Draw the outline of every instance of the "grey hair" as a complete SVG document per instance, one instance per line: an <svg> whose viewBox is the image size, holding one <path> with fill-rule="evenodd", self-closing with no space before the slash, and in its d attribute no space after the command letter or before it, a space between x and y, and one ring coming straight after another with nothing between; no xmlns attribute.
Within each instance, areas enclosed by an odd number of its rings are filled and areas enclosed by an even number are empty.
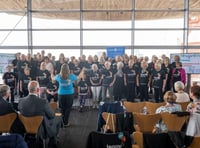
<svg viewBox="0 0 200 148"><path fill-rule="evenodd" d="M11 88L7 85L4 84L0 85L0 97L2 97L6 96L7 91L11 90L9 89Z"/></svg>
<svg viewBox="0 0 200 148"><path fill-rule="evenodd" d="M35 93L33 92L37 91L38 87L39 89L39 85L38 81L30 81L28 85L28 86L29 93Z"/></svg>
<svg viewBox="0 0 200 148"><path fill-rule="evenodd" d="M177 81L176 83L175 81L174 87L176 91L179 91L184 89L184 87L185 87L183 82L181 81Z"/></svg>

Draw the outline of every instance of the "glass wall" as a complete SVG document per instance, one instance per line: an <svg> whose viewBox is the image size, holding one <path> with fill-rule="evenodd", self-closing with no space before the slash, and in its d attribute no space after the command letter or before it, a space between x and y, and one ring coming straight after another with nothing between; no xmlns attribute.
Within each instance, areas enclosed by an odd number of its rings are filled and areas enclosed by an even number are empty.
<svg viewBox="0 0 200 148"><path fill-rule="evenodd" d="M194 0L151 0L150 2L146 0L104 0L94 1L82 0L66 1L67 4L63 5L61 0L54 0L53 6L49 0L38 1L26 0L19 9L8 10L5 8L0 10L0 17L1 21L0 26L0 48L1 52L24 51L30 47L34 54L43 49L47 52L51 52L56 56L57 60L60 53L64 53L69 57L73 55L78 57L82 54L90 55L99 54L106 51L106 46L125 46L127 55L134 54L138 56L150 56L154 54L159 56L164 53L168 55L171 53L176 53L199 52L200 46L200 1ZM27 8L27 2L31 5L31 9Z"/></svg>

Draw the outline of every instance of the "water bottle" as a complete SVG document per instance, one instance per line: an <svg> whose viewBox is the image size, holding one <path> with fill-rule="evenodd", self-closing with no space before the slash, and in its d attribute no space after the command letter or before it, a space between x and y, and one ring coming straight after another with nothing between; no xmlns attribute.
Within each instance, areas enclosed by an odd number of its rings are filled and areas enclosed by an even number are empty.
<svg viewBox="0 0 200 148"><path fill-rule="evenodd" d="M146 106L144 106L143 109L143 114L146 114L144 115L148 114L148 111Z"/></svg>

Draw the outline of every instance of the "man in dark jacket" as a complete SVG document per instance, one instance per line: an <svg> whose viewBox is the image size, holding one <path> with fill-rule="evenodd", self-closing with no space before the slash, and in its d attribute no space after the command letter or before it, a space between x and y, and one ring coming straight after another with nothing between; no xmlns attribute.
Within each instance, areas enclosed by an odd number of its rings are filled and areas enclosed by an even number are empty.
<svg viewBox="0 0 200 148"><path fill-rule="evenodd" d="M50 142L51 144L53 140L53 145L57 144L56 143L56 137L59 131L59 129L61 126L61 124L62 118L56 117L54 112L49 105L47 101L47 100L38 97L38 95L40 90L39 83L36 81L30 81L28 85L29 95L24 98L20 99L18 106L18 108L21 114L25 116L31 116L42 115L44 118L41 128L39 130L39 136L43 139L50 138Z"/></svg>
<svg viewBox="0 0 200 148"><path fill-rule="evenodd" d="M18 114L17 113L13 107L7 100L8 97L9 99L10 95L10 87L8 85L2 84L4 85L0 85L0 115L5 115L10 113L14 113ZM17 117L13 124L12 124L10 132L13 133L17 133L23 135L24 132L24 128L18 117Z"/></svg>
<svg viewBox="0 0 200 148"><path fill-rule="evenodd" d="M0 85L0 115L4 115L6 114L15 112L15 111L12 106L6 99L10 97L10 89L8 85Z"/></svg>

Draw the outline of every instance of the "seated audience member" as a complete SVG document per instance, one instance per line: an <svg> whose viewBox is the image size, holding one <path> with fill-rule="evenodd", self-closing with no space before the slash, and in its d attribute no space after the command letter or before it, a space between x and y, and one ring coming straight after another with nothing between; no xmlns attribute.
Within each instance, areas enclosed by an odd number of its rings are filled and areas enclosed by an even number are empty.
<svg viewBox="0 0 200 148"><path fill-rule="evenodd" d="M171 113L179 111L182 111L181 106L178 104L176 104L176 94L175 96L174 92L170 91L167 91L164 95L164 100L166 103L166 105L164 106L160 106L160 107L156 109L156 113L168 112ZM167 129L164 123L162 122L158 122L160 123L155 126L160 129L162 131L167 131Z"/></svg>
<svg viewBox="0 0 200 148"><path fill-rule="evenodd" d="M14 108L12 106L7 100L8 97L9 99L10 95L10 87L7 85L0 85L0 115L4 115L6 114L15 112Z"/></svg>
<svg viewBox="0 0 200 148"><path fill-rule="evenodd" d="M26 97L22 99L20 99L18 106L18 108L21 114L25 116L31 116L42 115L44 118L43 123L40 129L39 130L39 137L42 138L50 138L50 143L48 144L51 144L56 147L57 145L56 137L59 131L59 127L60 129L62 119L58 117L55 116L55 114L49 105L48 101L44 99L39 98L38 96L40 87L38 82L36 81L30 81L28 85L29 95Z"/></svg>
<svg viewBox="0 0 200 148"><path fill-rule="evenodd" d="M0 86L0 115L5 115L9 113L15 113L15 111L11 104L7 101L5 100L10 97L10 87L7 85L3 85L5 84L1 85ZM11 128L11 132L16 133L23 134L24 130L23 126L18 118L14 121L14 122Z"/></svg>
<svg viewBox="0 0 200 148"><path fill-rule="evenodd" d="M187 107L187 111L191 112L189 122L187 128L186 135L193 136L200 136L200 86L196 85L197 86L192 86L190 90L190 98L194 101L190 103L189 103Z"/></svg>
<svg viewBox="0 0 200 148"><path fill-rule="evenodd" d="M187 110L188 111L192 113L200 113L200 86L196 85L197 86L192 86L190 90L190 98L194 101L192 102L189 104L188 103Z"/></svg>
<svg viewBox="0 0 200 148"><path fill-rule="evenodd" d="M170 91L167 91L164 96L164 100L166 103L166 105L164 106L160 106L157 110L156 108L156 113L167 112L172 113L178 111L182 111L181 106L178 104L176 104L176 98L177 98L174 92Z"/></svg>
<svg viewBox="0 0 200 148"><path fill-rule="evenodd" d="M190 100L189 95L184 91L184 87L185 87L183 83L184 82L178 81L177 82L176 81L174 85L175 91L178 93L175 93L176 97L177 97L176 102L189 102Z"/></svg>

